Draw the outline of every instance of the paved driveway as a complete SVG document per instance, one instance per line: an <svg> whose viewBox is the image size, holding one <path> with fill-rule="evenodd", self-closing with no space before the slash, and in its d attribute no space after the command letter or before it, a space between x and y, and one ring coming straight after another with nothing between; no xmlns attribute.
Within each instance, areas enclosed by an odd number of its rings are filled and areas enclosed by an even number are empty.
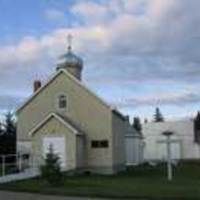
<svg viewBox="0 0 200 200"><path fill-rule="evenodd" d="M71 197L54 196L47 195L35 194L16 192L4 191L0 191L0 200L102 200L98 198L87 198ZM104 200L106 200L105 198Z"/></svg>

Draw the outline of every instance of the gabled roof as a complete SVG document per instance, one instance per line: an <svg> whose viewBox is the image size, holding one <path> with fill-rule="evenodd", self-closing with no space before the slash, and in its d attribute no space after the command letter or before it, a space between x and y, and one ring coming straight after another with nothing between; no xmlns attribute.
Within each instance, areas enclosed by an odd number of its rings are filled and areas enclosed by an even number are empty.
<svg viewBox="0 0 200 200"><path fill-rule="evenodd" d="M50 113L47 117L43 118L45 119L43 120L34 127L29 131L28 135L32 136L35 132L41 128L44 124L48 122L48 119L49 121L52 117L56 119L60 122L65 126L71 130L75 135L83 135L83 134L80 130L79 128L75 127L74 123L73 125L66 119L68 118L64 118L59 115L55 113Z"/></svg>
<svg viewBox="0 0 200 200"><path fill-rule="evenodd" d="M73 81L80 86L91 95L95 97L101 104L105 106L112 111L112 112L123 120L125 120L126 119L124 115L119 112L116 108L108 104L97 95L86 87L83 83L68 72L64 69L60 69L55 73L54 73L50 79L48 79L46 83L34 93L19 107L17 108L16 113L20 112L23 108L27 105L42 91L58 76L62 73L63 73Z"/></svg>
<svg viewBox="0 0 200 200"><path fill-rule="evenodd" d="M60 114L56 113L57 116L58 114L58 116L69 124L73 127L78 131L78 133L84 134L85 132L74 122L66 116L61 116Z"/></svg>
<svg viewBox="0 0 200 200"><path fill-rule="evenodd" d="M27 105L42 91L58 76L62 73L63 73L67 76L73 81L80 86L85 90L92 95L105 106L110 109L113 110L113 108L104 101L98 96L95 94L90 90L80 81L64 69L60 69L55 73L54 73L52 77L40 88L27 99L19 108L18 107L16 111L17 113L21 110Z"/></svg>

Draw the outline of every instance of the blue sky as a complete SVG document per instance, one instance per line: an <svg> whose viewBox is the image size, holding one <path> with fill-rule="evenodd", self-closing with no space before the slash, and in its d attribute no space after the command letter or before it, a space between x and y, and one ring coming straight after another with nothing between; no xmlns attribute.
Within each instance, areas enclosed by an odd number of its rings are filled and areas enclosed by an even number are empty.
<svg viewBox="0 0 200 200"><path fill-rule="evenodd" d="M39 37L43 34L47 33L56 29L60 27L64 27L68 25L67 20L62 23L62 20L58 21L50 22L46 16L46 12L53 10L61 12L66 12L67 17L67 10L73 1L67 0L60 0L58 1L52 0L2 0L0 2L0 7L1 11L0 16L0 21L1 25L0 30L1 42L5 43L6 42L10 42L17 41L28 35L31 35Z"/></svg>
<svg viewBox="0 0 200 200"><path fill-rule="evenodd" d="M0 0L0 111L14 109L32 93L32 83L34 79L39 78L44 82L55 70L59 55L66 51L67 44L66 39L69 32L74 36L73 43L73 51L82 57L84 61L83 81L86 85L109 103L116 107L125 114L151 119L156 106L160 107L164 115L168 119L194 116L200 105L200 84L199 80L200 74L200 44L200 15L199 10L200 2L195 0L102 0L12 0Z"/></svg>

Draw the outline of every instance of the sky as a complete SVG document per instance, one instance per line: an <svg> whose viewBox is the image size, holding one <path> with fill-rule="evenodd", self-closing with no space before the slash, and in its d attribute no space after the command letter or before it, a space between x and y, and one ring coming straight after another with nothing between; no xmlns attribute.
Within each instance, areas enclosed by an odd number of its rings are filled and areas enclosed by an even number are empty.
<svg viewBox="0 0 200 200"><path fill-rule="evenodd" d="M55 71L59 56L67 51L67 34L73 34L73 51L84 60L83 79L84 84L111 105L117 107L124 115L137 116L151 120L156 106L160 108L165 118L169 120L194 116L200 108L200 23L199 0L91 0L0 0L0 112L3 113L7 110L15 110L26 98L32 94L32 84L35 79L41 79L43 83Z"/></svg>

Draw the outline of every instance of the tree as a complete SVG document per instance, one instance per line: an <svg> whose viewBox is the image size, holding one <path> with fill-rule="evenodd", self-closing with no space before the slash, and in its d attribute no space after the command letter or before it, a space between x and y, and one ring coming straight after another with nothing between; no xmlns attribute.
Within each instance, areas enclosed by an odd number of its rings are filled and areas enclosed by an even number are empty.
<svg viewBox="0 0 200 200"><path fill-rule="evenodd" d="M198 143L199 145L200 143L200 112L198 112L197 115L194 120L194 142Z"/></svg>
<svg viewBox="0 0 200 200"><path fill-rule="evenodd" d="M2 123L0 123L0 155L4 154L5 150L5 137Z"/></svg>
<svg viewBox="0 0 200 200"><path fill-rule="evenodd" d="M14 117L14 116L11 112L7 112L9 113L6 113L4 123L0 123L0 154L4 155L11 154L16 154L16 123Z"/></svg>
<svg viewBox="0 0 200 200"><path fill-rule="evenodd" d="M135 129L136 130L140 133L141 133L142 129L142 124L141 126L140 118L138 117L134 117L133 122L133 126Z"/></svg>
<svg viewBox="0 0 200 200"><path fill-rule="evenodd" d="M41 174L42 178L48 182L49 184L54 185L60 185L62 182L62 176L60 164L60 159L58 155L54 153L53 146L51 145L50 144L49 149L47 155L46 153L45 164L41 166L40 171L41 169Z"/></svg>
<svg viewBox="0 0 200 200"><path fill-rule="evenodd" d="M5 119L5 133L8 135L15 136L16 134L16 124L14 118L14 114L10 112L8 112L7 114L6 112Z"/></svg>
<svg viewBox="0 0 200 200"><path fill-rule="evenodd" d="M0 138L2 134L3 135L4 134L3 125L0 121Z"/></svg>
<svg viewBox="0 0 200 200"><path fill-rule="evenodd" d="M6 144L7 154L16 154L16 123L14 118L14 114L10 112L9 112L7 113L6 113L5 117L4 132Z"/></svg>
<svg viewBox="0 0 200 200"><path fill-rule="evenodd" d="M154 122L163 122L164 120L164 118L161 112L160 111L160 110L157 106L155 111L154 118Z"/></svg>

